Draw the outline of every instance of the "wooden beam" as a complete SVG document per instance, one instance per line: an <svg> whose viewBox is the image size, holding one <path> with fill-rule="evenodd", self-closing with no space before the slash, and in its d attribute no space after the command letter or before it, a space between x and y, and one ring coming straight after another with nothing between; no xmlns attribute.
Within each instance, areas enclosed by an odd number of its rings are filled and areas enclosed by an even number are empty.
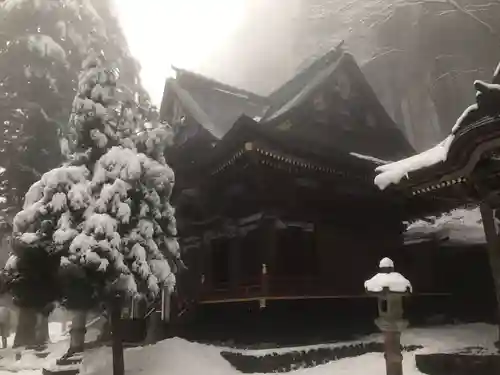
<svg viewBox="0 0 500 375"><path fill-rule="evenodd" d="M494 284L497 303L497 323L499 326L499 337L500 335L500 236L495 223L495 210L487 203L480 203L480 211L483 223L483 225L487 242L488 256Z"/></svg>
<svg viewBox="0 0 500 375"><path fill-rule="evenodd" d="M295 300L306 300L329 299L364 299L373 298L372 296L364 294L358 295L319 295L315 296L311 295L277 296L263 296L266 300L274 301ZM230 303L247 302L251 302L260 301L263 297L261 296L259 297L235 298L222 298L211 300L202 300L198 303L203 304L213 304ZM422 293L420 294L412 295L412 297L425 296L451 296L451 293Z"/></svg>

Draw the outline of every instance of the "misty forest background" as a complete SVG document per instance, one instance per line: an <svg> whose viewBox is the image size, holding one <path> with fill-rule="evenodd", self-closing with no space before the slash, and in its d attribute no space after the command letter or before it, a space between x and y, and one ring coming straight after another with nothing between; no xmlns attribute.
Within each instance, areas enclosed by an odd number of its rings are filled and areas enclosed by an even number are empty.
<svg viewBox="0 0 500 375"><path fill-rule="evenodd" d="M463 110L476 99L472 84L475 79L490 80L500 57L500 27L497 21L500 16L500 0L296 0L278 1L254 0L252 13L241 26L238 35L231 39L203 65L203 73L234 85L262 94L268 94L300 70L344 40L346 49L354 55L385 108L402 129L416 150L421 151L434 145L446 136Z"/></svg>
<svg viewBox="0 0 500 375"><path fill-rule="evenodd" d="M500 26L494 21L500 19L500 0L290 0L284 1L252 0L251 9L238 31L205 61L200 63L199 73L266 96L309 64L344 40L346 49L354 55L387 111L400 126L415 149L421 151L432 146L445 137L464 108L473 102L475 93L472 84L475 79L489 80L500 57ZM111 0L63 0L47 2L39 0L2 0L0 4L0 134L0 166L5 169L0 175L0 212L1 264L7 259L11 218L21 207L23 197L30 185L44 173L64 160L65 141L71 131L67 125L81 64L90 48L103 50L107 58L120 69L123 89L146 107L154 111L139 79L140 67L130 53ZM151 40L151 48L169 48ZM197 27L186 19L186 27ZM154 41L161 41L161 35L154 35Z"/></svg>

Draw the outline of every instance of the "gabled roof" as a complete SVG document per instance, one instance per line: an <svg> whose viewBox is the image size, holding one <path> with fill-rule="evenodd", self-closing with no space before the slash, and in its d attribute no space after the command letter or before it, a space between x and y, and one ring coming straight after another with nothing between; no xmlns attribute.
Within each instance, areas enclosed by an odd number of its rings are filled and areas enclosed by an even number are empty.
<svg viewBox="0 0 500 375"><path fill-rule="evenodd" d="M297 81L300 81L293 88L294 89L287 92L288 100L284 100L287 98L283 92L281 100L272 104L274 104L266 113L263 120L268 121L272 120L280 116L296 106L297 106L309 98L311 93L334 73L338 66L344 55L340 55L337 59L333 60L330 64L320 69L315 70L308 81L302 81L302 76L298 77ZM285 84L290 86L294 81Z"/></svg>
<svg viewBox="0 0 500 375"><path fill-rule="evenodd" d="M301 92L305 86L309 84L318 74L320 72L334 64L342 55L343 51L342 47L343 43L342 41L338 46L312 63L306 68L302 70L291 79L285 83L271 94L268 99L271 105L263 118L267 118L286 103Z"/></svg>
<svg viewBox="0 0 500 375"><path fill-rule="evenodd" d="M267 107L267 99L255 94L217 81L199 74L178 68L174 68L177 74L176 78L170 78L166 81L160 113L161 119L165 118L171 102L176 96L186 111L204 128L216 138L221 139L239 117L244 114L254 117L262 117Z"/></svg>
<svg viewBox="0 0 500 375"><path fill-rule="evenodd" d="M176 80L170 79L167 82L167 86L171 92L175 93L184 108L188 110L190 114L194 117L197 122L216 137L220 138L224 135L219 133L217 128L210 118L190 94L189 92L181 87Z"/></svg>
<svg viewBox="0 0 500 375"><path fill-rule="evenodd" d="M203 129L212 134L217 143L223 143L234 137L229 134L241 131L234 127L238 118L243 115L259 122L258 129L279 142L283 146L288 142L295 151L305 145L324 156L341 155L352 162L359 158L352 155L361 155L388 160L394 160L408 155L414 152L403 134L384 109L352 56L339 47L317 60L267 98L222 83L195 73L180 69L176 69L178 77L167 81L161 113L165 111L168 103L175 95L180 100L183 106ZM327 121L320 124L315 118L317 112L313 104L318 93L325 95ZM349 88L347 96L343 96L336 91L338 77L347 79ZM285 125L291 121L294 125L288 129ZM349 129L341 129L345 124Z"/></svg>
<svg viewBox="0 0 500 375"><path fill-rule="evenodd" d="M276 127L283 127L289 120L293 125L293 131L302 132L303 137L315 138L317 143L331 143L342 150L392 160L413 154L414 150L398 127L385 110L357 64L353 56L342 51L335 50L325 56L285 85L286 87L280 90L279 100L270 100L271 105L261 122ZM317 97L325 102L321 113L315 108ZM327 120L315 120L323 115Z"/></svg>
<svg viewBox="0 0 500 375"><path fill-rule="evenodd" d="M305 139L293 132L283 133L276 129L257 122L247 116L242 115L237 121L233 127L212 149L210 153L201 157L192 165L199 173L203 170L207 172L212 171L221 171L231 164L234 160L248 144L252 144L265 155L278 161L289 163L297 167L310 168L315 168L319 171L346 176L356 176L364 181L367 186L371 185L374 174L374 166L381 164L369 158L363 158L343 152L335 147L323 144L319 145L309 139Z"/></svg>
<svg viewBox="0 0 500 375"><path fill-rule="evenodd" d="M212 89L242 98L247 100L254 101L258 103L267 104L267 98L261 96L249 91L238 88L205 76L198 73L175 67L171 67L176 73L176 80L187 88L194 86L201 86Z"/></svg>

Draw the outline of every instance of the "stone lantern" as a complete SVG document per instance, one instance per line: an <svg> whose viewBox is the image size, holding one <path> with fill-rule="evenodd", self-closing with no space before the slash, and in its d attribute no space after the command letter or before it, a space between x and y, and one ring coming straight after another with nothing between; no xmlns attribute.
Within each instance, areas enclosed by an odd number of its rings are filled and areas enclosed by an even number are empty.
<svg viewBox="0 0 500 375"><path fill-rule="evenodd" d="M411 283L402 275L394 271L394 263L390 258L385 258L380 261L379 268L379 272L369 280L365 281L365 289L369 294L377 297L378 301L378 318L374 321L378 327L384 334L384 355L386 362L386 371L387 375L402 375L402 357L400 343L400 336L402 331L407 327L408 323L403 317L403 297L407 296L411 293L412 289Z"/></svg>

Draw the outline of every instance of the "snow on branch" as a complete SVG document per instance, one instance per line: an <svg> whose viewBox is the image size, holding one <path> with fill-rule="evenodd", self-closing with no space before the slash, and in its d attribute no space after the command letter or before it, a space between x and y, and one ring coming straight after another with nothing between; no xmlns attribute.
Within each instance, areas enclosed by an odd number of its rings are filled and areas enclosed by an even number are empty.
<svg viewBox="0 0 500 375"><path fill-rule="evenodd" d="M61 46L61 45L54 41L52 37L44 34L32 34L27 37L27 43L29 51L35 51L40 54L42 58L48 57L52 58L63 63L67 63L65 50Z"/></svg>

